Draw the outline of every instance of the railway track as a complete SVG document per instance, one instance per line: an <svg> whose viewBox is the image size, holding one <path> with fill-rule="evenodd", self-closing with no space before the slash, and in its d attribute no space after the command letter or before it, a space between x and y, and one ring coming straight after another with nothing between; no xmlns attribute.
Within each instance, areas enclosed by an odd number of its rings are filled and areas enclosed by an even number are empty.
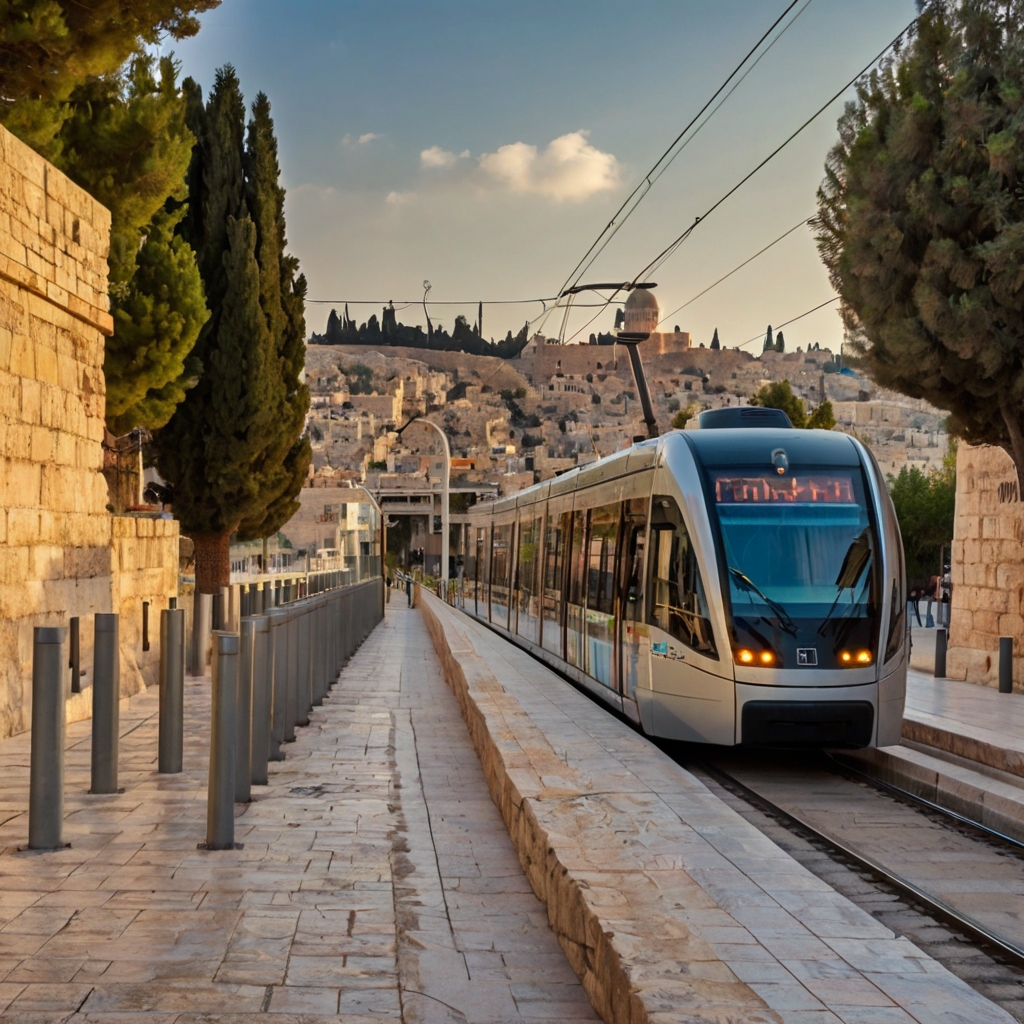
<svg viewBox="0 0 1024 1024"><path fill-rule="evenodd" d="M981 993L1024 1022L1024 844L834 761L825 754L752 753L666 745L667 750L728 804L803 865L899 935L903 935Z"/></svg>

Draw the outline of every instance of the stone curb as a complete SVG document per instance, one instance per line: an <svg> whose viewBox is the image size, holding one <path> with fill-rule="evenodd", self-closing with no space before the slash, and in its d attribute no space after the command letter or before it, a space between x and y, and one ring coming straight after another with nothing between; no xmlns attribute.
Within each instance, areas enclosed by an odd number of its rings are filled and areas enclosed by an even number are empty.
<svg viewBox="0 0 1024 1024"><path fill-rule="evenodd" d="M468 640L449 622L442 624L435 609L441 602L421 597L417 603L443 666L447 682L455 693L494 801L502 816L533 892L546 904L551 927L596 1010L611 1024L648 1024L685 1020L694 1024L781 1024L783 1018L725 966L710 947L680 921L672 921L674 935L652 935L663 922L647 921L649 944L645 949L636 942L646 929L631 909L600 902L609 894L565 866L560 838L547 830L538 817L543 800L562 803L589 795L572 783L567 765L550 751L550 764L538 764L537 750L532 747L528 757L516 738L531 732L544 737L515 699L509 696ZM627 914L634 915L632 934L617 935L614 926L621 928ZM539 792L523 793L539 774L547 783ZM668 960L664 945L674 946L674 955ZM693 973L687 974L685 960L692 960ZM655 887L647 878L639 883Z"/></svg>
<svg viewBox="0 0 1024 1024"><path fill-rule="evenodd" d="M996 736L990 741L977 731L963 725L960 732L954 732L937 724L913 717L908 711L903 721L902 732L903 739L948 752L962 758L1014 775L1024 777L1024 755L1021 751L1001 745Z"/></svg>

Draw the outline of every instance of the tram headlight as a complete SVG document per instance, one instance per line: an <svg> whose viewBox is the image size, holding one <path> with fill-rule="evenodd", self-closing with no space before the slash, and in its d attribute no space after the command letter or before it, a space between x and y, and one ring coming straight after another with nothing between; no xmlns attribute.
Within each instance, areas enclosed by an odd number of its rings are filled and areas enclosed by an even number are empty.
<svg viewBox="0 0 1024 1024"><path fill-rule="evenodd" d="M855 652L847 650L839 651L838 658L842 667L853 667L870 665L873 660L872 653L868 650L863 649Z"/></svg>
<svg viewBox="0 0 1024 1024"><path fill-rule="evenodd" d="M739 663L747 665L754 663L755 659L754 653L748 649L739 649L736 654L736 659Z"/></svg>
<svg viewBox="0 0 1024 1024"><path fill-rule="evenodd" d="M771 651L765 650L760 653L759 660L761 665L766 666L774 665L775 661L775 656Z"/></svg>
<svg viewBox="0 0 1024 1024"><path fill-rule="evenodd" d="M746 648L741 648L736 651L734 656L737 663L744 665L758 665L762 667L774 667L777 662L776 655L770 650L763 650L756 652Z"/></svg>

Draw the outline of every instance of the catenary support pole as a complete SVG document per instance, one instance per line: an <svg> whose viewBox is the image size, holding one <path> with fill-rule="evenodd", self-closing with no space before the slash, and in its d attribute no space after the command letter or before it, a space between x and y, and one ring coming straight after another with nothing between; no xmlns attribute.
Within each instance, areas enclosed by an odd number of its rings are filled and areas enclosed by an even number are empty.
<svg viewBox="0 0 1024 1024"><path fill-rule="evenodd" d="M64 695L63 647L66 631L63 627L36 627L34 631L33 656L29 814L29 849L52 850L63 846L62 832L64 801L65 702Z"/></svg>
<svg viewBox="0 0 1024 1024"><path fill-rule="evenodd" d="M118 614L95 614L92 710L91 777L90 794L118 793L119 718L120 680L119 620Z"/></svg>
<svg viewBox="0 0 1024 1024"><path fill-rule="evenodd" d="M234 845L234 821L236 714L239 650L239 638L237 634L215 631L213 638L211 732L208 784L208 800L206 848L212 850L232 849Z"/></svg>

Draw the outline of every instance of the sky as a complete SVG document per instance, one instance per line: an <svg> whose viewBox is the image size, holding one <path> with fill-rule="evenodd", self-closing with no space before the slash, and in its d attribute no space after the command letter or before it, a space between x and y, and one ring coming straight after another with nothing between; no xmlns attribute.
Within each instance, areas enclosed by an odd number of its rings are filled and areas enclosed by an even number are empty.
<svg viewBox="0 0 1024 1024"><path fill-rule="evenodd" d="M420 300L428 279L431 319L450 330L457 313L475 321L478 301L510 303L484 306L484 335L497 338L524 325L557 336L562 312L542 314L552 298L627 195L788 4L785 0L259 0L227 0L203 17L200 34L172 47L184 71L208 90L219 65L234 64L249 101L262 89L271 100L279 142L289 241L309 284L309 330L322 331L332 304L362 322L389 300L415 303L397 314L405 324L426 324ZM669 243L752 169L890 42L915 16L914 0L802 0L787 19L800 14L658 181L587 273L584 281L630 281ZM674 310L815 211L815 194L845 101L841 98L697 228L654 278L663 314ZM833 296L809 227L802 227L664 323L708 344L716 327L722 344L758 350L767 325L789 321ZM787 348L839 345L843 332L833 304L784 328ZM585 341L589 332L613 328L613 311L583 308L571 312L564 337Z"/></svg>

